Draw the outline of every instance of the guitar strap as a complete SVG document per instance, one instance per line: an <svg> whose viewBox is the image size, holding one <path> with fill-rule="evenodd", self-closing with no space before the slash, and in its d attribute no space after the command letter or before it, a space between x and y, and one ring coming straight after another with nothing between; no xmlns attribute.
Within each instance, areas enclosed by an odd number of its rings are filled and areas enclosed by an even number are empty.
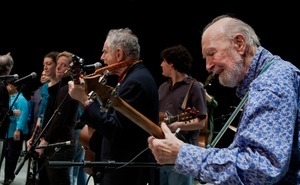
<svg viewBox="0 0 300 185"><path fill-rule="evenodd" d="M183 111L186 107L187 102L188 98L189 92L193 83L195 80L193 77L190 81L189 86L189 87L186 94L182 104L181 107L181 108Z"/></svg>

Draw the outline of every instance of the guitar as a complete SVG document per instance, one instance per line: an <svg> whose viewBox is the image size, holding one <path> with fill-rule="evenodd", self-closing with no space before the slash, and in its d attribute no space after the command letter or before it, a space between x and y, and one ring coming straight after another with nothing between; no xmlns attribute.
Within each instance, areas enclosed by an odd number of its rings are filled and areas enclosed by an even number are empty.
<svg viewBox="0 0 300 185"><path fill-rule="evenodd" d="M81 58L75 55L73 55L72 58L72 63L71 61L69 69L66 72L67 75L70 75L73 80L75 84L79 84L80 82L79 78L81 78L79 77L85 73L83 69L84 64L84 60Z"/></svg>
<svg viewBox="0 0 300 185"><path fill-rule="evenodd" d="M89 141L95 130L87 125L85 125L82 129L79 135L78 141L82 146L84 148L85 156L85 160L95 161L95 152L92 151L89 147ZM72 62L67 72L68 74L69 75L70 75L74 82L74 84L79 84L80 82L80 77L85 74L84 67L84 60L81 58L75 55L73 55L72 58ZM85 171L89 174L93 173L92 172L92 169L90 168L85 168Z"/></svg>
<svg viewBox="0 0 300 185"><path fill-rule="evenodd" d="M188 107L183 112L179 114L174 116L166 114L165 112L160 112L160 118L159 116L160 122L164 122L168 125L178 121L183 121L187 122L193 119L195 119L199 112L197 109ZM198 138L198 145L204 148L207 144L207 139L208 135L206 134L207 126L207 118L206 118L204 130L205 132L205 134L201 132Z"/></svg>
<svg viewBox="0 0 300 185"><path fill-rule="evenodd" d="M167 125L173 123L177 121L182 121L186 122L196 118L196 117L199 112L197 109L188 107L181 113L174 116L168 114L164 112L160 112L159 118L159 122L165 122Z"/></svg>
<svg viewBox="0 0 300 185"><path fill-rule="evenodd" d="M206 117L205 120L205 125L203 129L201 131L198 137L198 145L201 147L206 148L208 140L209 135L210 133L208 131L208 117Z"/></svg>
<svg viewBox="0 0 300 185"><path fill-rule="evenodd" d="M98 97L102 100L107 98L113 108L118 111L147 132L155 137L160 139L164 138L164 134L160 127L145 116L135 109L121 98L118 95L116 89L110 86L106 85L105 86L106 79L105 81L105 76L102 75L97 73L90 75L83 76L84 81L85 79L86 87L86 92L90 92L92 91L96 93ZM110 67L114 68L118 68L118 66L108 66L107 70ZM124 67L125 63L120 63L121 66ZM105 75L109 74L104 71ZM100 69L103 71L102 67ZM131 64L126 64L129 65Z"/></svg>
<svg viewBox="0 0 300 185"><path fill-rule="evenodd" d="M127 66L132 64L132 62L128 63L129 62L122 62L115 65L107 66L99 69L92 74L83 76L86 85L85 89L88 94L92 92L96 93L98 98L102 101L105 100L111 106L143 129L150 134L160 139L164 138L164 134L160 127L135 109L130 105L118 96L116 89L110 86L106 85L106 77L109 73L109 70L113 70L118 68ZM95 130L91 128L86 125L82 130L79 136L79 141L83 147L89 149L89 140L92 134ZM92 153L92 155L86 154L85 158L92 157L88 160L93 161L94 159L94 153L90 150L85 150ZM86 169L87 174L91 174L92 170L90 169ZM102 75L98 73L104 73Z"/></svg>
<svg viewBox="0 0 300 185"><path fill-rule="evenodd" d="M82 146L84 148L85 156L85 161L95 161L95 152L90 149L89 144L90 139L95 131L96 130L92 128L87 125L85 125L82 129L79 136L79 142ZM90 168L84 168L85 172L88 174L92 174L92 169Z"/></svg>
<svg viewBox="0 0 300 185"><path fill-rule="evenodd" d="M165 123L170 124L177 121L189 121L192 119L196 118L196 115L200 112L194 108L187 108L183 112L179 114L174 116L168 115L162 112L160 112L160 122L164 121ZM87 160L94 161L95 157L95 153L89 147L89 142L91 137L95 130L87 125L85 125L82 129L79 136L79 140L82 146L84 147L86 156L85 156ZM90 172L92 171L88 170L88 174L92 173Z"/></svg>

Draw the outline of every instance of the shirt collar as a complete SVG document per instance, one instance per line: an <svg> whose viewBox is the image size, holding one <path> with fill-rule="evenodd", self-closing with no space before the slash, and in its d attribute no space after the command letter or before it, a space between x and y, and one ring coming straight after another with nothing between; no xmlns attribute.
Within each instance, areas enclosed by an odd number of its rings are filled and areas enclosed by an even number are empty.
<svg viewBox="0 0 300 185"><path fill-rule="evenodd" d="M248 70L241 84L237 87L236 94L239 98L242 98L248 91L251 83L259 74L265 65L269 62L274 58L274 55L267 50L261 46L259 46L251 62Z"/></svg>

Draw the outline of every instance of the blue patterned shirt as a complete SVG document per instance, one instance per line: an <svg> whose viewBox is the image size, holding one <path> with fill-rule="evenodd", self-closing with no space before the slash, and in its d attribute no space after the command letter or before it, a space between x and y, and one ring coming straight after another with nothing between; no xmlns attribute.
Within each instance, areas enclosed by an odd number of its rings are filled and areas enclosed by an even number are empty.
<svg viewBox="0 0 300 185"><path fill-rule="evenodd" d="M239 126L233 141L228 148L209 148L205 149L184 143L180 150L176 161L175 168L178 172L191 175L206 182L218 184L233 184L237 185L242 184L300 184L300 149L299 138L300 140L299 126L300 118L299 113L300 101L299 99L300 71L289 62L283 60L278 56L272 54L263 47L259 47L252 61L244 79L241 85L237 87L236 95L241 98L248 92L248 99L243 109L243 113L240 119ZM272 61L273 62L266 71L259 75L264 65Z"/></svg>

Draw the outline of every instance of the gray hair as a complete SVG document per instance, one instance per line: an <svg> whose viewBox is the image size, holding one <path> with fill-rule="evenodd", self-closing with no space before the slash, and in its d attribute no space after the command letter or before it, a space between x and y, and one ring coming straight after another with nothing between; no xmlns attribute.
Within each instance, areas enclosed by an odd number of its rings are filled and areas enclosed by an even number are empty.
<svg viewBox="0 0 300 185"><path fill-rule="evenodd" d="M223 30L225 35L230 39L232 39L235 35L239 33L245 36L246 43L250 48L254 48L259 46L261 45L259 39L254 30L250 25L237 18L227 15L221 15L212 20L204 29L203 32L210 26L216 22L222 19L228 19L224 25L223 23Z"/></svg>
<svg viewBox="0 0 300 185"><path fill-rule="evenodd" d="M4 55L0 55L0 75L6 75L10 74L11 71L13 67L14 63L14 61L11 55L10 54L9 52L8 54Z"/></svg>
<svg viewBox="0 0 300 185"><path fill-rule="evenodd" d="M128 58L135 59L139 59L140 55L140 47L137 36L132 33L131 29L127 28L124 28L120 29L111 29L108 33L106 38L106 42L107 42L109 48L113 51L118 50L116 49L121 49L124 53L127 59Z"/></svg>

